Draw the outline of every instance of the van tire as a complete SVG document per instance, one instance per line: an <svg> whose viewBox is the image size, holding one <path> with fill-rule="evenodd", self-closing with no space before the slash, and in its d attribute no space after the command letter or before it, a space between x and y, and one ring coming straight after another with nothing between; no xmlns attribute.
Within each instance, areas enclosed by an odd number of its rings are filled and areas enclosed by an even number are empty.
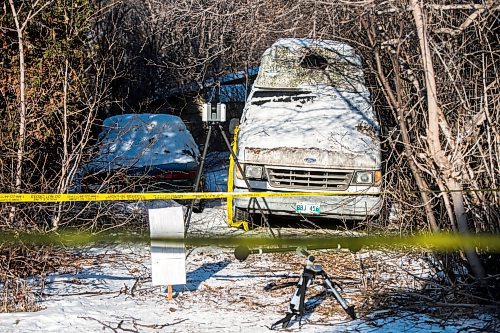
<svg viewBox="0 0 500 333"><path fill-rule="evenodd" d="M247 223L249 229L253 229L255 225L255 221L258 214L248 212L246 209L237 208L233 206L233 222L242 221Z"/></svg>
<svg viewBox="0 0 500 333"><path fill-rule="evenodd" d="M238 208L233 206L233 221L244 221L250 223L251 221L251 214L247 211L243 209Z"/></svg>
<svg viewBox="0 0 500 333"><path fill-rule="evenodd" d="M205 200L197 199L196 198L192 209L194 213L202 213L204 209L205 205Z"/></svg>

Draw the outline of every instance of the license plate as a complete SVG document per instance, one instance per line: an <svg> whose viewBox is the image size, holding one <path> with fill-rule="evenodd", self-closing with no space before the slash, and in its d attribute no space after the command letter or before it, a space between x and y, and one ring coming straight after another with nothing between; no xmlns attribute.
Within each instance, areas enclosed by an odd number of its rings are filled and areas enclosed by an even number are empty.
<svg viewBox="0 0 500 333"><path fill-rule="evenodd" d="M303 202L298 202L300 203L296 203L295 209L296 213L305 214L320 214L320 204L315 203Z"/></svg>

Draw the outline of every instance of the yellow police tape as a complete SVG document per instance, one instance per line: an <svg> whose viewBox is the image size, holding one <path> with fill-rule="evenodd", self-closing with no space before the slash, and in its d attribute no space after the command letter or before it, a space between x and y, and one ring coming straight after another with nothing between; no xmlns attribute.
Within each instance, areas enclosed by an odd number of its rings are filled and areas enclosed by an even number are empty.
<svg viewBox="0 0 500 333"><path fill-rule="evenodd" d="M248 223L242 223L240 224L233 220L234 219L233 214L233 203L232 198L228 198L226 203L227 217L229 226L239 227L243 226L244 230L249 231ZM229 165L227 183L227 191L231 193L234 189L234 169L235 161L231 153L229 156ZM236 154L237 137L239 130L239 126L236 126L234 130L233 136L233 140L231 146L232 152Z"/></svg>
<svg viewBox="0 0 500 333"><path fill-rule="evenodd" d="M238 217L233 216L233 202L232 197L227 199L226 205L227 217L227 221L229 226L238 228L242 227L245 231L249 231L249 226L248 221L234 219ZM232 154L230 154L227 184L227 191L231 193L234 189L234 176L235 162ZM231 146L233 154L237 154L237 143L239 128L238 126L234 129L233 140Z"/></svg>
<svg viewBox="0 0 500 333"><path fill-rule="evenodd" d="M197 199L223 199L239 197L264 198L265 197L289 197L312 196L340 196L363 195L380 195L380 193L350 192L343 191L341 192L329 191L331 192L209 192L161 193L148 192L142 193L85 193L63 194L53 194L49 193L41 194L30 194L22 193L0 194L0 203L25 203L32 202L36 203L49 202L78 202L101 201L118 201L159 200L174 200Z"/></svg>
<svg viewBox="0 0 500 333"><path fill-rule="evenodd" d="M283 235L279 238L272 238L246 234L230 237L220 237L216 236L204 237L190 236L186 238L154 238L154 240L183 243L187 246L207 246L234 247L240 245L244 245L250 248L274 248L278 253L282 248L305 247L309 249L349 249L354 252L364 248L383 248L388 249L397 248L402 249L451 251L472 248L491 253L500 252L500 236L490 234L460 234L442 233L440 234L420 234L403 236L399 235L369 236L353 236L347 237L326 235L322 236L309 236L305 234L300 237L296 235ZM148 234L106 232L96 233L84 232L75 230L62 230L57 232L43 233L32 233L0 232L0 245L29 245L86 246L98 244L105 244L148 243L152 240Z"/></svg>
<svg viewBox="0 0 500 333"><path fill-rule="evenodd" d="M66 202L112 201L165 200L207 199L250 198L283 197L325 196L358 196L362 195L369 196L377 196L391 193L387 192L372 193L366 192L336 191L327 191L323 192L182 192L174 192L170 193L166 192L122 193L71 193L67 194L41 193L0 193L0 203L27 203L31 202L35 203ZM490 189L486 190L480 189L465 189L456 192L498 192L498 189ZM434 191L438 193L443 191Z"/></svg>

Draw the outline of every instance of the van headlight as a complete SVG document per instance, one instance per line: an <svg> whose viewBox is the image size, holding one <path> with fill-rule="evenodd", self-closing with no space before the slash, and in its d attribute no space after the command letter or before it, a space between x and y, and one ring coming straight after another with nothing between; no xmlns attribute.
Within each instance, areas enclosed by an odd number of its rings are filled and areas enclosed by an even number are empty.
<svg viewBox="0 0 500 333"><path fill-rule="evenodd" d="M382 174L381 170L377 170L375 171L359 171L355 173L355 175L353 183L358 184L371 185L380 186L382 181Z"/></svg>
<svg viewBox="0 0 500 333"><path fill-rule="evenodd" d="M245 170L245 176L250 179L262 179L263 177L264 171L262 166L252 165L246 165Z"/></svg>
<svg viewBox="0 0 500 333"><path fill-rule="evenodd" d="M241 174L240 169L235 163L234 169L235 167L235 174L236 178L241 179L243 179L242 172ZM243 172L245 172L245 169L246 165L242 163L240 163L240 166Z"/></svg>
<svg viewBox="0 0 500 333"><path fill-rule="evenodd" d="M354 182L357 184L373 184L374 175L373 177L373 171L358 171L357 173L356 171Z"/></svg>
<svg viewBox="0 0 500 333"><path fill-rule="evenodd" d="M265 178L265 175L263 166L253 165L244 164L240 164L247 179L261 179ZM238 179L243 179L243 177L240 171L236 165L235 168L235 174Z"/></svg>

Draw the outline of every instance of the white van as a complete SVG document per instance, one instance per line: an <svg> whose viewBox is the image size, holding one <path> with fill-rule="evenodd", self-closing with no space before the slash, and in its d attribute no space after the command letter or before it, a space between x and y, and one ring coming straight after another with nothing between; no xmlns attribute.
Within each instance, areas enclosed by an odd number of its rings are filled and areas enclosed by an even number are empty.
<svg viewBox="0 0 500 333"><path fill-rule="evenodd" d="M320 216L359 220L379 214L381 203L380 193L381 175L381 153L379 137L379 126L373 111L368 90L365 84L361 60L352 47L344 43L334 41L306 39L279 39L263 54L258 76L249 95L241 118L237 139L237 156L253 191L282 192L340 192L363 192L367 195L284 197L270 197L259 200L265 214L288 215L314 214ZM259 213L254 198L235 198L233 202L233 217L237 220L250 213ZM248 189L242 176L235 167L234 192L246 192Z"/></svg>

